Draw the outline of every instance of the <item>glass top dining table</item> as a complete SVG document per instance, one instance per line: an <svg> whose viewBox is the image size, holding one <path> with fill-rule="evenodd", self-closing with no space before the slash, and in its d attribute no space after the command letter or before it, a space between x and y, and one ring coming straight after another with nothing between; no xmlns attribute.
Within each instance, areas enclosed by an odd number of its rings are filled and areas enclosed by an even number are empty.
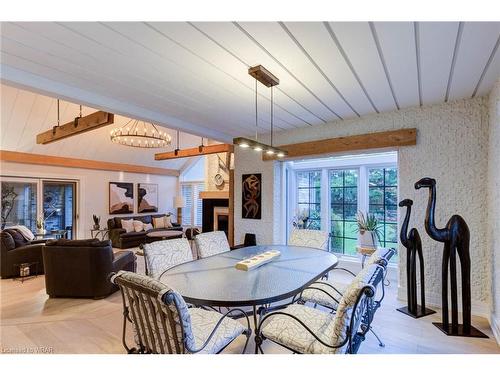
<svg viewBox="0 0 500 375"><path fill-rule="evenodd" d="M178 265L168 270L160 277L160 281L180 293L187 302L196 305L227 307L248 306L260 306L287 299L296 295L303 289L337 266L338 258L333 254L323 250L313 248L283 245L267 245L246 247ZM257 268L247 271L239 270L235 268L236 263L240 261L270 250L280 250L280 256Z"/></svg>

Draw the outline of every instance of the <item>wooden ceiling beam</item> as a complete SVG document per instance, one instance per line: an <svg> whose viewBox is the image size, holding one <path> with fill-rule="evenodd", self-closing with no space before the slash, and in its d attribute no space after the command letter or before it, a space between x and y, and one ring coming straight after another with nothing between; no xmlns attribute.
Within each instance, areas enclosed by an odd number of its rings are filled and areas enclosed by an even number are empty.
<svg viewBox="0 0 500 375"><path fill-rule="evenodd" d="M98 111L82 117L76 117L75 120L59 126L55 126L51 129L37 135L37 144L46 144L93 130L112 124L114 121L114 114L102 111Z"/></svg>
<svg viewBox="0 0 500 375"><path fill-rule="evenodd" d="M337 153L338 152L355 151L373 149L379 149L391 147L407 146L416 145L416 139L417 131L415 127L408 129L403 129L342 137L318 140L300 143L276 146L288 152L286 159L308 156ZM278 159L276 155L269 155L263 152L262 157L264 161Z"/></svg>
<svg viewBox="0 0 500 375"><path fill-rule="evenodd" d="M215 144L201 147L197 147L186 149L178 150L177 154L175 151L159 153L155 154L155 160L162 160L175 159L189 157L206 155L227 152L233 152L234 148L232 144Z"/></svg>
<svg viewBox="0 0 500 375"><path fill-rule="evenodd" d="M174 169L170 169L120 163L115 163L84 159L70 158L46 155L0 150L0 160L3 161L27 164L46 165L62 167L77 168L97 170L114 171L132 173L172 176L179 177L179 171Z"/></svg>

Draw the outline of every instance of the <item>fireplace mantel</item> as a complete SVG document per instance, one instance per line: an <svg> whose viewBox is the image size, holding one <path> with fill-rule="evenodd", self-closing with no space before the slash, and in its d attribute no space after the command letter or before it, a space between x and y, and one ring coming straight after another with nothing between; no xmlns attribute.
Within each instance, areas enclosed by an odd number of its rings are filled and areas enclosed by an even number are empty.
<svg viewBox="0 0 500 375"><path fill-rule="evenodd" d="M199 193L199 198L202 199L229 199L229 191L203 191Z"/></svg>

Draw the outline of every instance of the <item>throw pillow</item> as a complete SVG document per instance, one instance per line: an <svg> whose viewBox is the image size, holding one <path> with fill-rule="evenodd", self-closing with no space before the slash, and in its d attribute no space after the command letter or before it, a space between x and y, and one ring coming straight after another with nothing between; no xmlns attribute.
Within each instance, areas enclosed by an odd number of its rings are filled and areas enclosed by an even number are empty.
<svg viewBox="0 0 500 375"><path fill-rule="evenodd" d="M140 232L144 230L144 224L143 222L138 220L134 220L133 223L134 231L136 232Z"/></svg>
<svg viewBox="0 0 500 375"><path fill-rule="evenodd" d="M161 217L157 218L153 218L153 225L155 229L161 228L165 228L165 224L164 217Z"/></svg>
<svg viewBox="0 0 500 375"><path fill-rule="evenodd" d="M172 228L173 226L171 220L171 216L165 216L164 218L163 216L165 228Z"/></svg>
<svg viewBox="0 0 500 375"><path fill-rule="evenodd" d="M122 218L121 223L122 228L126 230L126 233L133 232L134 230L133 219L125 220L124 221Z"/></svg>
<svg viewBox="0 0 500 375"><path fill-rule="evenodd" d="M153 229L153 225L150 223L144 223L144 231L148 231Z"/></svg>

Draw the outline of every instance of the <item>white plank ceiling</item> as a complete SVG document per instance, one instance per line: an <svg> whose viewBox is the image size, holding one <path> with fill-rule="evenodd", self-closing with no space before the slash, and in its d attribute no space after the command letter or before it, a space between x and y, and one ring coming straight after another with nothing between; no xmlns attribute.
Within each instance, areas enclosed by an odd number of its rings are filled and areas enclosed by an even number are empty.
<svg viewBox="0 0 500 375"><path fill-rule="evenodd" d="M172 136L172 144L164 149L140 149L119 145L111 142L109 134L110 129L124 125L131 119L115 114L114 124L93 131L45 145L36 144L36 134L49 129L57 123L57 100L37 93L1 84L0 88L1 98L1 119L0 149L6 150L94 160L178 169L184 165L187 159L182 159L163 161L154 161L154 154L160 150L168 151L175 149L177 132L171 129L161 128ZM70 102L60 101L60 123L63 124L71 121L79 115L79 105ZM181 148L194 147L200 144L202 138L181 132L179 139ZM84 116L95 111L93 108L83 107L81 112Z"/></svg>
<svg viewBox="0 0 500 375"><path fill-rule="evenodd" d="M247 73L247 67L261 64L280 78L280 85L274 90L276 130L317 125L369 114L487 94L500 74L500 23L446 22L245 22L146 23L130 22L26 23L1 23L1 79L4 84L110 111L127 117L146 119L170 128L227 142L234 136L249 136L255 133L254 81ZM34 100L24 90L14 98L2 99L2 117L8 117L2 136L8 134L8 144L23 149L23 134L48 127L48 110L42 103L54 102L47 98ZM270 123L270 91L259 84L259 133L269 132ZM80 138L82 156L90 158L101 151L91 149L92 139L105 136L106 129ZM20 105L32 105L31 116L38 115L38 125L31 126L29 119L8 115ZM14 137L10 131L18 126L25 129Z"/></svg>

